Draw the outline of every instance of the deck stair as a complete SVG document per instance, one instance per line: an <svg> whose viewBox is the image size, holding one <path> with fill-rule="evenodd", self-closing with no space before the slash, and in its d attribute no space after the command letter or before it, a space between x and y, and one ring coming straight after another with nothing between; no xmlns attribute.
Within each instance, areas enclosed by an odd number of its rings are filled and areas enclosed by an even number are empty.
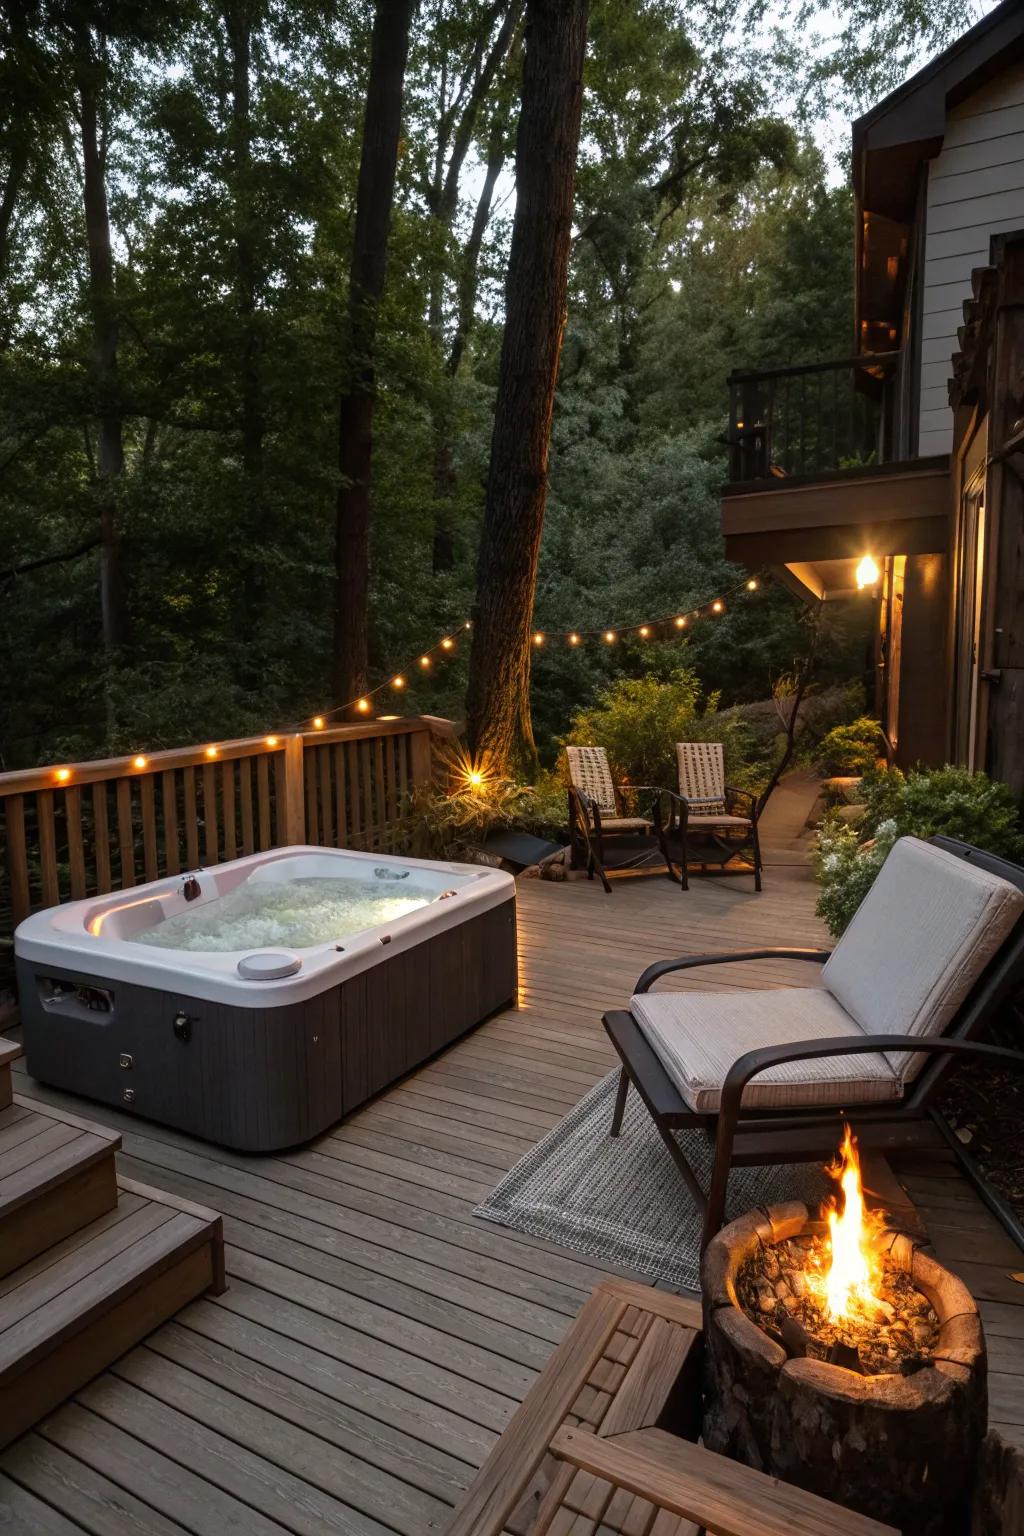
<svg viewBox="0 0 1024 1536"><path fill-rule="evenodd" d="M224 1290L221 1220L215 1213L117 1175L115 1160L121 1136L59 1110L39 1106L12 1093L11 1064L21 1053L19 1046L0 1039L0 1447L5 1446L169 1317L203 1292Z"/></svg>

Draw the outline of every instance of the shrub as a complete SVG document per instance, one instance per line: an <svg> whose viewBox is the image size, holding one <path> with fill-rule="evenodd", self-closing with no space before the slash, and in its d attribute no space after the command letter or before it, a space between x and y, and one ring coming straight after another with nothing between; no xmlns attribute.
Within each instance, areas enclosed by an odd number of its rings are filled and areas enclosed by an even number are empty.
<svg viewBox="0 0 1024 1536"><path fill-rule="evenodd" d="M614 780L618 783L674 787L677 780L674 744L685 740L710 740L723 741L730 782L743 787L752 787L748 780L757 773L755 737L737 709L719 711L717 693L702 700L700 684L692 670L680 669L665 682L653 677L621 678L601 693L595 706L579 711L573 718L569 732L560 740L561 745L598 745L606 748Z"/></svg>
<svg viewBox="0 0 1024 1536"><path fill-rule="evenodd" d="M897 769L874 771L866 775L862 787L865 812L856 828L846 824L838 812L828 814L819 832L815 868L821 887L817 911L837 938L847 927L896 839L907 834L926 839L939 833L958 838L1015 861L1024 857L1024 838L1016 805L1009 788L983 774L949 766L934 770L913 769L905 775Z"/></svg>
<svg viewBox="0 0 1024 1536"><path fill-rule="evenodd" d="M419 856L434 856L458 860L480 847L489 832L500 830L520 830L555 842L568 840L566 791L556 774L541 775L533 786L502 777L490 777L479 787L472 785L447 762L438 782L421 791L415 800L414 849Z"/></svg>
<svg viewBox="0 0 1024 1536"><path fill-rule="evenodd" d="M816 753L818 769L827 776L861 775L875 767L881 743L880 725L877 719L867 715L861 715L850 723L834 726L821 740Z"/></svg>

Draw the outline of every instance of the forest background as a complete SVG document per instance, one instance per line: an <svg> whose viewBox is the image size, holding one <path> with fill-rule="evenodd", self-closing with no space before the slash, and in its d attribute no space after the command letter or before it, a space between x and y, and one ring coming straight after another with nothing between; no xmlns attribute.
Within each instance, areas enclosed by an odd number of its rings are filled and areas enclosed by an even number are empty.
<svg viewBox="0 0 1024 1536"><path fill-rule="evenodd" d="M339 401L348 369L345 316L373 7L361 1L10 4L0 16L0 769L276 730L349 702L334 695L333 621ZM848 356L852 348L852 210L847 171L825 128L866 107L979 16L969 0L857 0L837 17L824 5L746 0L592 0L568 300L534 622L544 632L639 624L716 597L746 575L724 561L717 492L725 476L726 377L731 370ZM378 685L449 633L460 637L442 663L411 677L400 708L460 717L501 338L525 10L522 0L421 0L412 17L386 285L378 318L370 537L369 685ZM674 642L539 646L533 660L533 713L541 756L612 676L670 676L684 664L727 703L765 698L801 648L798 604L772 588ZM866 640L854 614L818 657L821 681L857 676Z"/></svg>

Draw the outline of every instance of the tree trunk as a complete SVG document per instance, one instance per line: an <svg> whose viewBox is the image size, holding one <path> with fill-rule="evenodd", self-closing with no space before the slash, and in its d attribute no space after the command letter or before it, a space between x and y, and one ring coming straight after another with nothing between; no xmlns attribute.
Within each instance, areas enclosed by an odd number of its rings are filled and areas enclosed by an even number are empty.
<svg viewBox="0 0 1024 1536"><path fill-rule="evenodd" d="M242 334L239 374L242 458L248 497L261 489L264 427L262 415L259 345L256 321L261 276L258 263L252 178L251 68L252 20L249 8L244 4L226 6L223 17L230 49L231 71L231 100L229 133L233 181L233 232L236 272L236 297Z"/></svg>
<svg viewBox="0 0 1024 1536"><path fill-rule="evenodd" d="M517 201L506 286L506 319L501 356L485 513L479 554L476 619L467 700L469 748L500 772L535 761L529 698L532 611L546 497L550 430L564 322L576 160L581 115L588 0L528 0L521 114L516 145Z"/></svg>
<svg viewBox="0 0 1024 1536"><path fill-rule="evenodd" d="M342 704L366 688L369 557L369 498L375 382L375 350L377 310L383 292L401 121L404 82L413 0L376 0L350 275L346 375L339 402L339 487L336 500L334 652L334 697Z"/></svg>
<svg viewBox="0 0 1024 1536"><path fill-rule="evenodd" d="M117 482L124 468L121 406L117 370L118 323L105 173L105 149L99 124L99 84L103 73L89 33L84 27L77 36L76 65L84 175L84 207L94 342L94 371L99 425L96 469L100 538L100 591L103 646L108 659L123 642L124 595L117 513Z"/></svg>
<svg viewBox="0 0 1024 1536"><path fill-rule="evenodd" d="M5 278L10 259L15 210L20 189L28 167L29 158L27 142L18 142L13 148L0 193L0 283Z"/></svg>

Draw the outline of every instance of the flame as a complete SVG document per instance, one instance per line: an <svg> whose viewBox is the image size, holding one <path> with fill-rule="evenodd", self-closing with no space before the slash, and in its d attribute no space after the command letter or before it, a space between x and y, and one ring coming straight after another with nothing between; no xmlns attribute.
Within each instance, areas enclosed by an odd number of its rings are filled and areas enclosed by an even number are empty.
<svg viewBox="0 0 1024 1536"><path fill-rule="evenodd" d="M847 1124L839 1162L827 1171L838 1180L842 1194L842 1210L834 1206L828 1213L830 1266L825 1278L825 1299L827 1315L833 1319L847 1318L854 1309L876 1309L878 1302L875 1291L880 1275L880 1265L873 1246L873 1237L882 1220L866 1210L859 1158L855 1140Z"/></svg>

